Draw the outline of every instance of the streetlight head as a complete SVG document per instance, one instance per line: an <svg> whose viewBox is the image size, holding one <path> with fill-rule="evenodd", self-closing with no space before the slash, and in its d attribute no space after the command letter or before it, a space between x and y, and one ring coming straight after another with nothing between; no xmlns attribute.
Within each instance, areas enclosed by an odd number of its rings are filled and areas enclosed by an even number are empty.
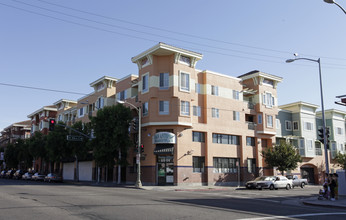
<svg viewBox="0 0 346 220"><path fill-rule="evenodd" d="M125 102L121 100L116 100L116 102L120 104L124 104Z"/></svg>
<svg viewBox="0 0 346 220"><path fill-rule="evenodd" d="M286 63L291 63L295 61L295 59L288 59L287 58Z"/></svg>
<svg viewBox="0 0 346 220"><path fill-rule="evenodd" d="M330 4L334 4L336 2L333 0L325 0L323 1Z"/></svg>
<svg viewBox="0 0 346 220"><path fill-rule="evenodd" d="M298 53L296 53L292 54L296 57L298 56Z"/></svg>

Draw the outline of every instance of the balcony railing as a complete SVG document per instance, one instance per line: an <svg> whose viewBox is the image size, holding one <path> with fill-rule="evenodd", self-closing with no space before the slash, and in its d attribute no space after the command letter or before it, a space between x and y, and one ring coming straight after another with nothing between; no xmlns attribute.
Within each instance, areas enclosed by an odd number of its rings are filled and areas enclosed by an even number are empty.
<svg viewBox="0 0 346 220"><path fill-rule="evenodd" d="M248 108L250 109L254 109L255 108L255 104L252 102L248 102Z"/></svg>
<svg viewBox="0 0 346 220"><path fill-rule="evenodd" d="M247 122L248 124L248 129L251 130L255 130L255 128L256 124L253 122Z"/></svg>

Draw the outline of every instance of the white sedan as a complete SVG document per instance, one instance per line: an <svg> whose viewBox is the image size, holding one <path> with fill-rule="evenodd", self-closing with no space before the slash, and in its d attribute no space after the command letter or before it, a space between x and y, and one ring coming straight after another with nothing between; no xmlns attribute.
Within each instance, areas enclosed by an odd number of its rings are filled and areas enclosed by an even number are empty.
<svg viewBox="0 0 346 220"><path fill-rule="evenodd" d="M272 190L275 189L284 188L288 190L292 188L292 180L290 180L283 176L275 176L275 177L270 179L270 180L261 181L257 182L257 188L260 189L268 189Z"/></svg>

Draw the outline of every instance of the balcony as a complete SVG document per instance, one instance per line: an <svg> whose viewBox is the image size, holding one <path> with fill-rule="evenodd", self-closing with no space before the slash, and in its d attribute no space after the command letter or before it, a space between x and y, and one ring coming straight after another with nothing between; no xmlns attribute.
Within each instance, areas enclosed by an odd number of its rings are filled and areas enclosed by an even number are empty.
<svg viewBox="0 0 346 220"><path fill-rule="evenodd" d="M256 124L253 122L247 122L248 125L248 129L251 130L255 130Z"/></svg>
<svg viewBox="0 0 346 220"><path fill-rule="evenodd" d="M255 103L251 102L248 102L247 107L248 105L248 109L254 110L255 108Z"/></svg>

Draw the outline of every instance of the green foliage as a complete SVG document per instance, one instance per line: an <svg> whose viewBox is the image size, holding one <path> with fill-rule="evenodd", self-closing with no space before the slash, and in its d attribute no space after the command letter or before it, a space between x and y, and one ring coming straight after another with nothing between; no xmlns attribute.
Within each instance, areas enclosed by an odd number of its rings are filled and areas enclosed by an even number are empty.
<svg viewBox="0 0 346 220"><path fill-rule="evenodd" d="M88 144L89 140L87 139L89 138L83 137L83 141L68 141L67 146L70 156L76 156L80 159L82 159L87 156L87 152L91 150ZM72 128L86 135L90 135L90 125L88 124L84 124L80 121L79 121L74 124L73 124ZM71 131L71 134L74 135L73 131ZM75 134L78 135L80 134Z"/></svg>
<svg viewBox="0 0 346 220"><path fill-rule="evenodd" d="M67 148L67 141L66 137L68 133L65 128L65 127L56 125L54 129L54 131L49 132L47 136L46 147L48 158L50 162L60 162L62 158L71 155L71 151Z"/></svg>
<svg viewBox="0 0 346 220"><path fill-rule="evenodd" d="M101 166L110 166L114 164L114 159L118 157L120 151L123 159L122 163L125 163L126 159L126 154L128 150L131 145L131 142L128 131L129 124L132 118L131 109L119 104L118 105L105 107L97 111L97 116L91 118L91 125L94 130L94 134L96 138L92 140L93 149L95 159L97 163Z"/></svg>
<svg viewBox="0 0 346 220"><path fill-rule="evenodd" d="M262 155L265 159L265 161L269 167L277 167L277 171L278 169L284 175L284 171L291 170L297 169L299 161L300 162L302 162L301 156L299 154L298 150L293 146L288 143L284 142L282 142L279 144L272 148L268 148L267 150L263 151L262 150Z"/></svg>
<svg viewBox="0 0 346 220"><path fill-rule="evenodd" d="M26 168L31 167L33 158L29 150L29 146L28 141L20 139L18 139L15 145L17 152L18 152L17 157L18 160L21 166L20 165L21 170L22 168Z"/></svg>
<svg viewBox="0 0 346 220"><path fill-rule="evenodd" d="M8 144L6 148L4 157L6 164L7 168L17 168L19 162L17 157L18 151L14 144Z"/></svg>
<svg viewBox="0 0 346 220"><path fill-rule="evenodd" d="M346 154L342 154L341 152L338 152L335 158L335 162L336 161L338 165L342 167L342 169L346 170Z"/></svg>
<svg viewBox="0 0 346 220"><path fill-rule="evenodd" d="M29 150L34 159L42 158L43 159L47 159L48 157L47 152L45 147L46 145L46 141L47 137L40 132L36 131L32 137L28 140Z"/></svg>

